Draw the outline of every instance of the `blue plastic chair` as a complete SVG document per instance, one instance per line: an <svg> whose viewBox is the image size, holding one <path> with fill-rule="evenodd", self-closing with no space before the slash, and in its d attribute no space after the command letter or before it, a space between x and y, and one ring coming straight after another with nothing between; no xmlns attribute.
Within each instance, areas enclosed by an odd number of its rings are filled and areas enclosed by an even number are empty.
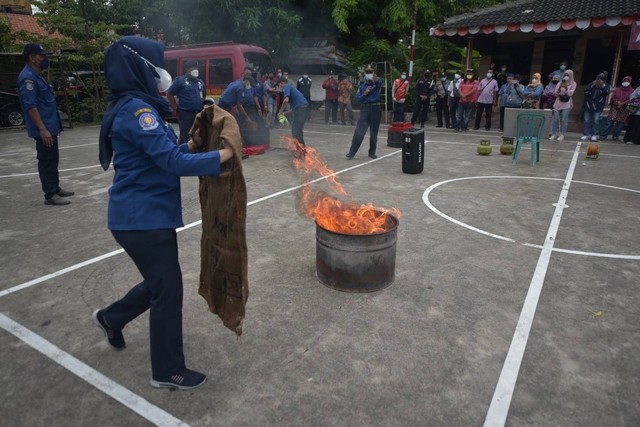
<svg viewBox="0 0 640 427"><path fill-rule="evenodd" d="M531 166L534 166L539 160L540 143L545 123L545 117L541 114L533 112L524 112L518 114L516 119L517 123L516 134L516 145L513 156L512 164L517 164L522 145L528 142L531 144Z"/></svg>

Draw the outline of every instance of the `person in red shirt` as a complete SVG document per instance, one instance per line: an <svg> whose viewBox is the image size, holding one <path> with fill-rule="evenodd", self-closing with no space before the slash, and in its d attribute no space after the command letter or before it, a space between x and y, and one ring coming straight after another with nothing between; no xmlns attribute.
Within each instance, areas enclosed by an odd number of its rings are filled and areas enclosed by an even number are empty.
<svg viewBox="0 0 640 427"><path fill-rule="evenodd" d="M473 109L474 104L477 100L478 94L478 87L479 83L475 78L473 69L467 69L464 81L460 85L460 98L457 112L456 131L468 131L468 125Z"/></svg>
<svg viewBox="0 0 640 427"><path fill-rule="evenodd" d="M403 71L400 78L396 79L393 84L392 90L393 98L393 122L404 122L405 120L404 109L409 83L407 80L407 74Z"/></svg>
<svg viewBox="0 0 640 427"><path fill-rule="evenodd" d="M331 113L332 124L337 124L338 91L338 81L332 73L323 83L322 86L325 91L325 124L329 124L329 116Z"/></svg>

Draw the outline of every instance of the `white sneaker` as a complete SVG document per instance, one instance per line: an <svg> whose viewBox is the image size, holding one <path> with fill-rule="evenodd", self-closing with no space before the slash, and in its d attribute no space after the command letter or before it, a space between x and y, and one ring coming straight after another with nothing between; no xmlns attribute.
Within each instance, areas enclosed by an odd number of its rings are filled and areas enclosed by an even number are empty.
<svg viewBox="0 0 640 427"><path fill-rule="evenodd" d="M583 135L581 138L582 141L586 141L589 140L589 136L587 135Z"/></svg>
<svg viewBox="0 0 640 427"><path fill-rule="evenodd" d="M552 134L549 136L549 140L555 140L557 137L557 135L553 134Z"/></svg>
<svg viewBox="0 0 640 427"><path fill-rule="evenodd" d="M557 141L562 141L564 140L564 136L565 135L561 134L557 137Z"/></svg>
<svg viewBox="0 0 640 427"><path fill-rule="evenodd" d="M593 135L591 138L591 141L598 141L598 139L597 135Z"/></svg>

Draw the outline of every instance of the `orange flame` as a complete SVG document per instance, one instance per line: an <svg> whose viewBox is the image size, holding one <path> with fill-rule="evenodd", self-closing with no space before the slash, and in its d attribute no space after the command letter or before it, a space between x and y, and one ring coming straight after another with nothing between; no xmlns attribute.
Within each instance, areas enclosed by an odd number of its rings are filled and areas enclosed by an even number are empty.
<svg viewBox="0 0 640 427"><path fill-rule="evenodd" d="M400 218L400 211L396 208L387 209L376 207L372 204L360 204L353 200L345 202L323 191L316 190L313 185L318 179L312 180L312 174L319 173L328 184L332 191L342 196L352 198L337 180L337 176L319 156L317 150L311 147L302 146L296 139L281 135L281 139L294 154L293 162L297 169L303 172L303 184L301 192L301 206L306 216L315 220L318 225L327 230L339 233L350 234L373 234L383 232L391 228L396 223L389 216Z"/></svg>

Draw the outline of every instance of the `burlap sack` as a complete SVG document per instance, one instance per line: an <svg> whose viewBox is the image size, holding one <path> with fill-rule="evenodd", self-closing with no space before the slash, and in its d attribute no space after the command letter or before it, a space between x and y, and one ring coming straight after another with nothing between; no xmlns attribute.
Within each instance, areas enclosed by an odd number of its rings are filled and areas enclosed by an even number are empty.
<svg viewBox="0 0 640 427"><path fill-rule="evenodd" d="M217 314L222 320L224 325L240 336L242 332L242 326L248 294L246 228L247 193L241 165L242 143L238 124L232 115L216 105L212 105L205 108L195 119L191 132L199 131L204 143L201 151L217 150L223 147L233 149L234 157L223 165L219 178L200 177L199 192L202 214L201 268L199 294L207 301L210 311Z"/></svg>

